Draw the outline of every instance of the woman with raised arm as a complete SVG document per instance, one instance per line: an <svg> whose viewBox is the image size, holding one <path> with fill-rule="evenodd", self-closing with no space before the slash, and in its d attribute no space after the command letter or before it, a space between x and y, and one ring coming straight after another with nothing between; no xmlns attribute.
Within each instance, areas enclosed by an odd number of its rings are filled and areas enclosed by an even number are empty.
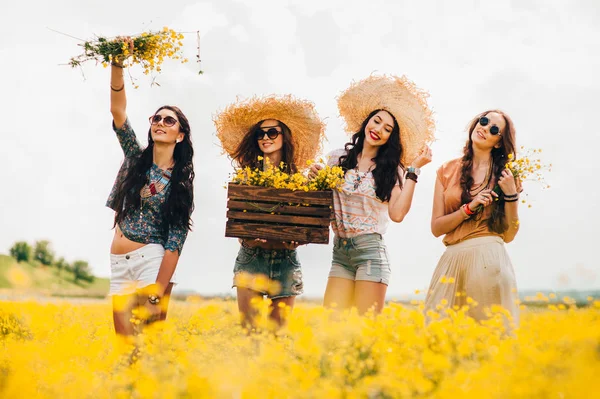
<svg viewBox="0 0 600 399"><path fill-rule="evenodd" d="M144 149L140 146L126 113L126 98L122 62L116 60L111 64L110 98L113 127L125 156L106 205L115 211L115 232L111 247L111 269L110 294L113 298L113 316L116 333L120 335L132 335L135 327L131 321L133 308L143 309L142 316L147 323L166 318L168 299L175 281L175 272L181 251L191 226L191 214L193 210L193 187L194 173L192 161L193 151L189 121L178 107L166 105L161 107L149 117L148 144Z"/></svg>

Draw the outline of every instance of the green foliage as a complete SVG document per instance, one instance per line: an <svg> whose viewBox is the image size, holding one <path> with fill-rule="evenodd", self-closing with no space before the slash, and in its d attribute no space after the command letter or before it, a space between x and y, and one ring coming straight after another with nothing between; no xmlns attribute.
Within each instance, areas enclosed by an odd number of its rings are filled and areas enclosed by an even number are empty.
<svg viewBox="0 0 600 399"><path fill-rule="evenodd" d="M65 257L60 257L54 264L54 265L59 271L62 270L67 270L69 269L69 265L64 258Z"/></svg>
<svg viewBox="0 0 600 399"><path fill-rule="evenodd" d="M80 260L73 261L72 268L75 282L82 280L90 283L94 281L94 277L89 266L88 262Z"/></svg>
<svg viewBox="0 0 600 399"><path fill-rule="evenodd" d="M27 262L31 260L32 252L32 248L27 242L21 241L20 242L16 242L10 250L10 255L14 258L19 262Z"/></svg>
<svg viewBox="0 0 600 399"><path fill-rule="evenodd" d="M36 242L34 246L33 259L38 261L42 264L48 266L52 265L54 258L55 254L51 247L50 242L46 240L42 240Z"/></svg>

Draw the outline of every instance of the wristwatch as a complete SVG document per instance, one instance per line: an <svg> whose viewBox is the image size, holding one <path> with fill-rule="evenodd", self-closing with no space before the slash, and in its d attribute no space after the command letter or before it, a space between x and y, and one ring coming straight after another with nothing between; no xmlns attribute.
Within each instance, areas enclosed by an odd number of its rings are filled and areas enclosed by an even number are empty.
<svg viewBox="0 0 600 399"><path fill-rule="evenodd" d="M153 305L158 305L160 302L160 297L154 294L150 294L148 297L148 302Z"/></svg>
<svg viewBox="0 0 600 399"><path fill-rule="evenodd" d="M419 176L421 172L420 168L411 166L410 165L407 169L407 173L413 173Z"/></svg>

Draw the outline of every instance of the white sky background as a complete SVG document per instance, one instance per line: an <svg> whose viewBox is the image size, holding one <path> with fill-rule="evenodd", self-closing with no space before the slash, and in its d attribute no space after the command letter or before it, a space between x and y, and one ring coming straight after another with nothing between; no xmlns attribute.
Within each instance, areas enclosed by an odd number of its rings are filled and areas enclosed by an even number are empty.
<svg viewBox="0 0 600 399"><path fill-rule="evenodd" d="M128 114L141 142L146 143L147 117L163 104L179 105L190 119L195 150L195 229L188 236L178 268L181 289L192 289L204 294L231 293L232 268L238 247L237 239L225 238L226 184L232 166L220 152L211 116L240 96L289 93L314 101L321 116L328 119L326 151L343 146L346 140L334 98L352 82L373 73L405 74L429 92L437 123L433 162L423 169L409 216L400 224L390 224L386 238L392 262L392 280L388 291L390 299L426 287L444 247L429 231L435 171L443 162L459 156L467 135L463 129L474 115L489 108L502 108L515 120L518 144L543 149L544 160L555 167L547 179L552 188L543 192L535 182L526 185L533 208L520 207L521 232L508 247L521 289L600 288L600 263L596 255L599 195L596 153L600 143L598 113L600 90L600 4L596 1L523 0L515 1L254 1L101 1L2 1L3 22L0 28L1 109L0 136L0 252L7 252L15 241L49 239L58 255L89 261L96 275L108 276L113 212L104 206L123 156L109 122L109 70L89 64L84 66L85 80L79 70L60 65L81 52L76 40L46 30L46 26L86 40L94 35L134 34L167 26L179 31L201 31L202 76L197 74L195 34L185 38L185 52L192 62L183 65L167 61L158 80L162 87L150 87L150 80L134 67L130 73L139 79L139 90L127 85ZM305 295L317 297L324 293L331 257L331 245L310 245L299 248L305 281Z"/></svg>

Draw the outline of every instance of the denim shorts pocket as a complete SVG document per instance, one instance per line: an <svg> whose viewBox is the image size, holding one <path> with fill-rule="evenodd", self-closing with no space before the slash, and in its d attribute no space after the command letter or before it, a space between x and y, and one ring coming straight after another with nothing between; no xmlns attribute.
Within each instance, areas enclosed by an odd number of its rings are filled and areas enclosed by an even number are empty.
<svg viewBox="0 0 600 399"><path fill-rule="evenodd" d="M241 247L236 258L236 263L241 265L245 265L248 264L253 261L256 256L256 252L254 250L243 247Z"/></svg>
<svg viewBox="0 0 600 399"><path fill-rule="evenodd" d="M287 256L287 260L289 261L292 266L296 267L300 267L301 265L301 264L296 251L291 251Z"/></svg>

